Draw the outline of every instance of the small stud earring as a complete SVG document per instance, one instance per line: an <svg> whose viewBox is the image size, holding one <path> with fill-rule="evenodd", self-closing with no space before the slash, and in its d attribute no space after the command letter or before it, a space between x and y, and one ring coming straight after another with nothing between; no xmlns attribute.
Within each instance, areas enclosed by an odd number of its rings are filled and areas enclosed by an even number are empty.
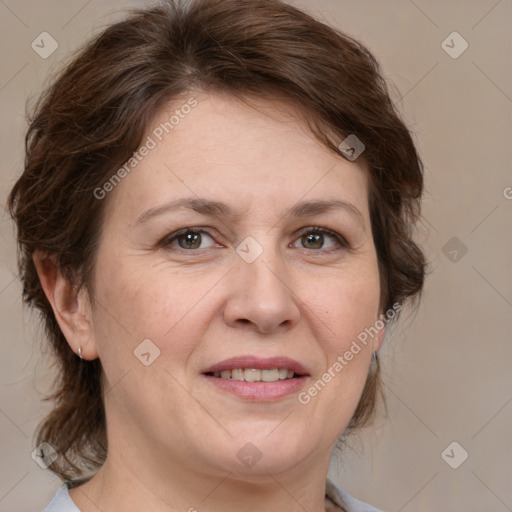
<svg viewBox="0 0 512 512"><path fill-rule="evenodd" d="M81 353L82 355L82 350L80 345L79 347L78 354L81 360L83 359Z"/></svg>

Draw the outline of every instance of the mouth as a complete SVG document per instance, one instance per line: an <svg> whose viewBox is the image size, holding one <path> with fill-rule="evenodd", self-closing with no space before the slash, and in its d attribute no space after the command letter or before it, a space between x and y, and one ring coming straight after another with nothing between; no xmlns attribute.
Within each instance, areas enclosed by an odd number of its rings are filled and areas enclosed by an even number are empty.
<svg viewBox="0 0 512 512"><path fill-rule="evenodd" d="M277 400L300 390L310 376L305 367L296 361L286 357L269 358L265 359L249 356L242 356L223 361L204 370L202 374L218 390L232 394L244 399L254 401L270 401Z"/></svg>
<svg viewBox="0 0 512 512"><path fill-rule="evenodd" d="M264 369L263 370L255 368L237 368L239 369L225 370L218 372L208 372L204 374L215 378L230 379L248 382L276 382L289 379L297 378L303 376L297 374L292 370L286 368Z"/></svg>

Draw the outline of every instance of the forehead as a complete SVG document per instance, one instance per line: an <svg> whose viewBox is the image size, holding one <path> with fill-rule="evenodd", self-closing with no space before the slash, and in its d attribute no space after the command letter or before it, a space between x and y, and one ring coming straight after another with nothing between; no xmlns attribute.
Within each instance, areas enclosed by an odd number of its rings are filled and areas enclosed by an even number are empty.
<svg viewBox="0 0 512 512"><path fill-rule="evenodd" d="M364 161L350 162L329 150L310 132L304 120L304 111L300 111L297 106L280 98L250 97L246 102L227 94L210 94L194 91L174 99L163 107L149 124L140 147L150 147L134 164L133 168L111 194L109 201L114 208L122 207L133 222L133 215L127 210L137 210L137 218L144 207L153 207L162 202L191 196L214 197L232 206L240 216L249 211L251 205L265 209L283 207L287 204L313 198L346 200L357 205L360 210L365 210L367 201L367 171Z"/></svg>

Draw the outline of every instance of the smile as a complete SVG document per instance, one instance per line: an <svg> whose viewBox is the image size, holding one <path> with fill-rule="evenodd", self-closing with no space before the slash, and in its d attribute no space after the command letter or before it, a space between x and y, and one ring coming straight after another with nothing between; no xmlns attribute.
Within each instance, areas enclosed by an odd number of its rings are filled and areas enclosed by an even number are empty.
<svg viewBox="0 0 512 512"><path fill-rule="evenodd" d="M253 368L239 369L225 370L218 372L210 372L206 375L213 375L213 377L225 379L231 379L239 381L252 382L277 382L281 380L290 379L294 378L296 376L293 370L285 369L287 368L264 369L262 370Z"/></svg>
<svg viewBox="0 0 512 512"><path fill-rule="evenodd" d="M299 392L310 378L309 369L296 360L285 356L279 356L263 358L253 355L240 355L217 363L202 370L202 377L214 387L216 391L220 391L224 394L227 393L249 401L274 401Z"/></svg>

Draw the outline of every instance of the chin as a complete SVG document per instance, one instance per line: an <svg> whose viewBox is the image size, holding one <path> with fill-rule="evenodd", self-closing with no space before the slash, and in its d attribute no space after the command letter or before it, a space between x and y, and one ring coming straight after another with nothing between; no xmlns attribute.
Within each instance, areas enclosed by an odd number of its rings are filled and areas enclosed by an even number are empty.
<svg viewBox="0 0 512 512"><path fill-rule="evenodd" d="M258 482L260 476L268 477L268 473L275 474L288 471L308 456L308 446L312 440L307 438L306 432L301 435L294 436L283 428L284 424L279 427L273 422L268 429L261 429L258 434L252 431L252 435L240 436L227 440L226 446L217 450L213 464L221 465L223 470L253 478ZM311 445L309 452L314 451L315 447ZM284 429L278 434L279 428Z"/></svg>

